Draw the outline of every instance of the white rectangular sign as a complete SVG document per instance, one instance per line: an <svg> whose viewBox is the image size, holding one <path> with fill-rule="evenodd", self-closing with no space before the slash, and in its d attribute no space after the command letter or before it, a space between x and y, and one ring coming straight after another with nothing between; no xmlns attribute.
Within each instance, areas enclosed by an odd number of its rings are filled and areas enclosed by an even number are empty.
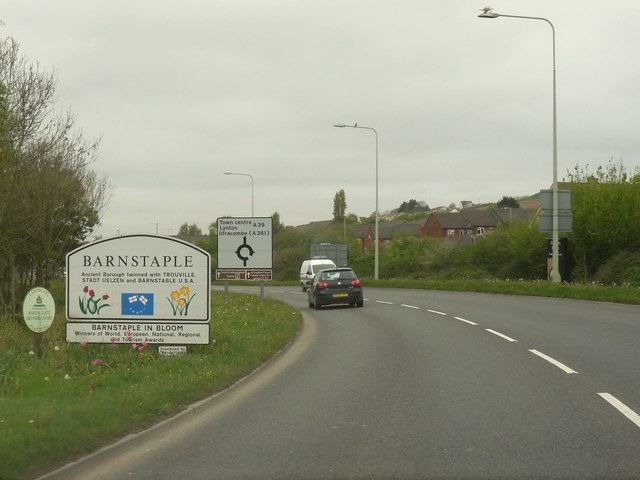
<svg viewBox="0 0 640 480"><path fill-rule="evenodd" d="M175 238L141 234L115 237L86 244L69 253L66 260L66 292L67 340L71 342L114 343L132 343L207 344L209 340L209 329L211 294L210 289L211 281L210 254L194 245Z"/></svg>
<svg viewBox="0 0 640 480"><path fill-rule="evenodd" d="M160 355L165 357L174 356L186 355L187 351L187 346L177 346L173 345L173 346L164 345L158 347L158 351Z"/></svg>
<svg viewBox="0 0 640 480"><path fill-rule="evenodd" d="M89 343L134 344L141 344L145 342L156 344L209 344L209 324L159 323L133 323L97 322L68 322L66 326L67 341L77 343L85 341Z"/></svg>
<svg viewBox="0 0 640 480"><path fill-rule="evenodd" d="M273 246L272 217L230 217L217 219L218 235L218 269L272 269L272 252Z"/></svg>

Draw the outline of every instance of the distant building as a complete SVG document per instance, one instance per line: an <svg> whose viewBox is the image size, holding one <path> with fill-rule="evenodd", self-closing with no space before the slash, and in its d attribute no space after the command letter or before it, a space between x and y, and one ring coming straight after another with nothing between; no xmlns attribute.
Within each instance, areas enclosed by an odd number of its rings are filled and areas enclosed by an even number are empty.
<svg viewBox="0 0 640 480"><path fill-rule="evenodd" d="M471 238L477 235L488 235L494 232L498 226L515 220L526 220L530 219L530 215L522 208L494 208L490 209L469 209L458 212L433 212L426 221L421 231L422 235L431 237L440 238L463 237Z"/></svg>

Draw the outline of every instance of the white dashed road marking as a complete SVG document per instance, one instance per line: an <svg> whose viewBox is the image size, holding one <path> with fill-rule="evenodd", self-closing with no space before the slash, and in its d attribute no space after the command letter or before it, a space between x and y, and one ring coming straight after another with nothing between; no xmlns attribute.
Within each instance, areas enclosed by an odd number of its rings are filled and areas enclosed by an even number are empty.
<svg viewBox="0 0 640 480"><path fill-rule="evenodd" d="M608 393L597 393L614 407L618 410L637 426L640 427L640 416L612 395Z"/></svg>
<svg viewBox="0 0 640 480"><path fill-rule="evenodd" d="M534 349L530 349L529 351L559 368L568 374L577 374L578 372L570 368L564 364Z"/></svg>
<svg viewBox="0 0 640 480"><path fill-rule="evenodd" d="M455 316L457 317L452 317L455 319L466 323L472 325L477 326L478 324L469 320L464 319L464 318L459 317Z"/></svg>
<svg viewBox="0 0 640 480"><path fill-rule="evenodd" d="M487 329L485 330L504 339L510 342L516 342L518 341L514 339L494 330L490 329Z"/></svg>
<svg viewBox="0 0 640 480"><path fill-rule="evenodd" d="M640 415L639 415L612 395L608 393L597 393L611 405L615 408L637 426L640 427ZM535 355L543 359L562 370L568 374L577 374L578 372L559 361L535 349L528 350ZM510 342L518 342L517 340L495 330L487 328L486 331ZM470 325L477 326L478 323L457 316L452 318ZM447 316L447 313L434 310L428 309L425 311L438 315ZM421 307L405 304L399 304L402 307L419 310ZM387 305L395 305L390 301L376 300L376 303Z"/></svg>

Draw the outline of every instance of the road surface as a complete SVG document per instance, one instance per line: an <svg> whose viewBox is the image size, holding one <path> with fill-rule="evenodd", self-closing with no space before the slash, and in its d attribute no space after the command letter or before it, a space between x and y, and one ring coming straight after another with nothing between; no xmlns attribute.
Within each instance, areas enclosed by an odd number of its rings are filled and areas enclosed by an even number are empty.
<svg viewBox="0 0 640 480"><path fill-rule="evenodd" d="M373 478L640 478L640 381L640 307L613 304L500 295L393 289L365 289L365 308L331 307L317 311L308 308L306 295L293 287L265 287L265 293L303 310L305 317L302 335L286 352L238 385L189 409L178 417L43 478L86 479L286 479Z"/></svg>

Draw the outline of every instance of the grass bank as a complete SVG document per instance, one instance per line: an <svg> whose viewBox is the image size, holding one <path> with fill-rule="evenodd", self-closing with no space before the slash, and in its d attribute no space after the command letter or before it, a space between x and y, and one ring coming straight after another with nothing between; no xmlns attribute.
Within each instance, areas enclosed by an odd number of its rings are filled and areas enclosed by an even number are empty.
<svg viewBox="0 0 640 480"><path fill-rule="evenodd" d="M395 288L409 288L487 293L536 296L620 303L640 305L640 288L629 286L616 286L595 284L555 284L544 281L536 282L514 281L479 280L438 280L416 279L384 279L380 280L364 279L363 286Z"/></svg>
<svg viewBox="0 0 640 480"><path fill-rule="evenodd" d="M230 294L226 306L221 293L213 293L210 345L189 346L186 356L161 357L154 345L118 344L67 344L65 340L64 313L57 315L53 326L43 336L43 358L30 355L31 334L22 324L4 320L0 321L0 480L31 478L73 458L93 451L127 434L140 430L176 413L189 404L222 390L253 371L287 345L299 330L302 320L301 313L280 302L253 296Z"/></svg>
<svg viewBox="0 0 640 480"><path fill-rule="evenodd" d="M467 279L457 280L421 279L382 279L376 280L366 277L360 277L364 287L397 288L405 288L473 292L549 297L582 300L609 302L640 305L640 288L631 286L602 285L597 283L589 284L554 284L544 281L516 281ZM284 285L296 288L300 285L298 281L288 281L286 282L277 282L278 285ZM236 285L254 285L248 282L235 281L229 284Z"/></svg>

